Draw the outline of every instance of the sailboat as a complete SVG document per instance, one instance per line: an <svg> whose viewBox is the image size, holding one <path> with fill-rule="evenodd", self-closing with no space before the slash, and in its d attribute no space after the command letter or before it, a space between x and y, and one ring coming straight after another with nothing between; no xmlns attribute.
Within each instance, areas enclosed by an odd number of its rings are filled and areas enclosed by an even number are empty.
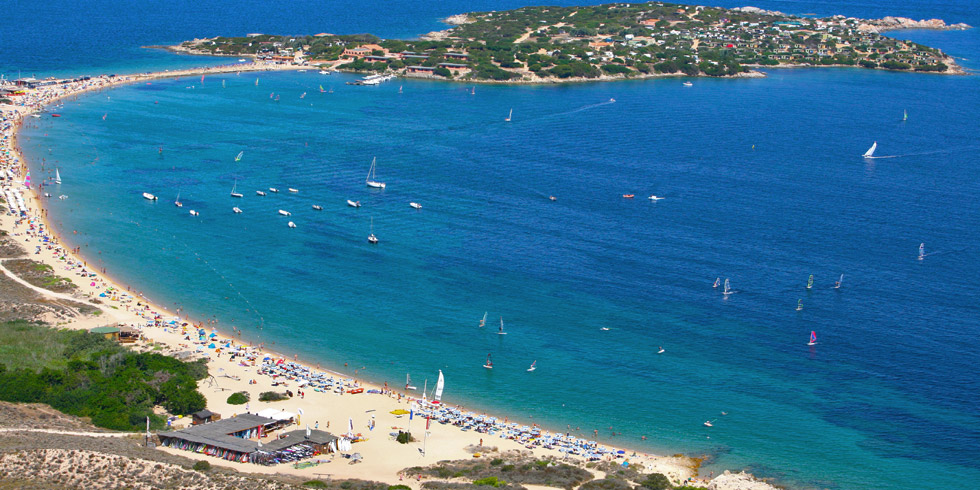
<svg viewBox="0 0 980 490"><path fill-rule="evenodd" d="M62 183L59 171L56 167L55 182L54 180L55 184L60 184Z"/></svg>
<svg viewBox="0 0 980 490"><path fill-rule="evenodd" d="M406 373L406 384L405 389L408 390L415 390L418 388L411 384L411 381L410 374Z"/></svg>
<svg viewBox="0 0 980 490"><path fill-rule="evenodd" d="M841 286L843 281L844 274L841 274L841 275L838 281L836 281L835 285L835 289L840 289Z"/></svg>
<svg viewBox="0 0 980 490"><path fill-rule="evenodd" d="M799 299L798 302L798 304L796 308L796 311L801 311L803 308L802 303L802 299Z"/></svg>
<svg viewBox="0 0 980 490"><path fill-rule="evenodd" d="M480 329L481 328L485 326L485 324L487 316L487 312L485 312L485 313L479 324Z"/></svg>
<svg viewBox="0 0 980 490"><path fill-rule="evenodd" d="M180 200L180 190L178 190L178 193L174 203L176 207L182 207L183 205L181 201Z"/></svg>
<svg viewBox="0 0 980 490"><path fill-rule="evenodd" d="M484 368L489 369L493 369L493 365L491 359L491 355L488 353L487 359L485 364L483 366Z"/></svg>
<svg viewBox="0 0 980 490"><path fill-rule="evenodd" d="M918 258L918 260L923 260L925 256L926 256L924 247L924 243L920 243Z"/></svg>
<svg viewBox="0 0 980 490"><path fill-rule="evenodd" d="M242 158L244 153L244 151L240 151L235 158L235 162L239 162Z"/></svg>
<svg viewBox="0 0 980 490"><path fill-rule="evenodd" d="M733 292L730 287L730 283L728 278L727 277L724 283L724 289L723 294L727 296L728 295L732 294Z"/></svg>
<svg viewBox="0 0 980 490"><path fill-rule="evenodd" d="M808 342L807 345L810 346L816 345L817 343L815 331L811 331L810 337Z"/></svg>
<svg viewBox="0 0 980 490"><path fill-rule="evenodd" d="M902 122L907 121L908 117L907 110L903 110L903 117Z"/></svg>
<svg viewBox="0 0 980 490"><path fill-rule="evenodd" d="M403 93L402 85L401 87L400 85L398 92L399 94Z"/></svg>
<svg viewBox="0 0 980 490"><path fill-rule="evenodd" d="M259 84L259 79L257 78L255 82L255 86L258 86Z"/></svg>
<svg viewBox="0 0 980 490"><path fill-rule="evenodd" d="M321 84L319 87L319 91L320 93L324 93L325 91Z"/></svg>
<svg viewBox="0 0 980 490"><path fill-rule="evenodd" d="M237 178L230 194L231 197L239 198L243 198L243 194L239 193L236 192L237 186Z"/></svg>
<svg viewBox="0 0 980 490"><path fill-rule="evenodd" d="M377 244L379 240L378 239L374 234L373 231L373 216L371 219L371 232L368 238L368 241L373 244Z"/></svg>
<svg viewBox="0 0 980 490"><path fill-rule="evenodd" d="M369 172L366 178L366 184L368 187L385 189L386 185L385 183L374 180L376 177L376 156L372 161L372 163Z"/></svg>
<svg viewBox="0 0 980 490"><path fill-rule="evenodd" d="M471 95L475 95L475 87L472 87L471 90Z"/></svg>
<svg viewBox="0 0 980 490"><path fill-rule="evenodd" d="M537 360L533 361L529 368L527 370L528 372L532 372L536 370L536 361Z"/></svg>
<svg viewBox="0 0 980 490"><path fill-rule="evenodd" d="M874 158L874 156L873 155L877 147L877 143L876 140L873 144L863 155L864 158Z"/></svg>
<svg viewBox="0 0 980 490"><path fill-rule="evenodd" d="M713 284L713 288L717 288L721 283L720 276L718 279L717 277Z"/></svg>
<svg viewBox="0 0 980 490"><path fill-rule="evenodd" d="M500 319L500 326L497 333L499 335L504 335L508 334L503 330L503 321L501 316Z"/></svg>
<svg viewBox="0 0 980 490"><path fill-rule="evenodd" d="M812 289L813 283L813 275L811 274L808 279L807 286L806 284L806 289Z"/></svg>
<svg viewBox="0 0 980 490"><path fill-rule="evenodd" d="M509 115L508 116L505 120L505 122L510 122L512 119L513 109L510 109Z"/></svg>
<svg viewBox="0 0 980 490"><path fill-rule="evenodd" d="M439 375L436 388L434 394L434 398L432 403L436 404L441 403L441 398L443 393L444 387L444 379L443 374L441 370L439 370Z"/></svg>

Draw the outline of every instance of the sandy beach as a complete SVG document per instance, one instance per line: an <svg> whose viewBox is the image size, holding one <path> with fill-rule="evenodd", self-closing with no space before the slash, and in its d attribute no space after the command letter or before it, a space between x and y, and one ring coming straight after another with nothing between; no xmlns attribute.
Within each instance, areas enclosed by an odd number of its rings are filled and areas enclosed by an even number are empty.
<svg viewBox="0 0 980 490"><path fill-rule="evenodd" d="M60 297L100 308L100 315L77 316L69 321L44 318L56 327L86 329L104 325L128 325L140 330L144 338L133 347L189 358L206 357L211 377L199 383L199 389L207 399L208 409L226 418L246 412L255 413L271 407L298 414L298 423L289 429L315 427L338 435L347 432L349 422L364 441L356 442L353 449L364 457L359 465L337 457L320 456L321 464L298 470L289 465L264 466L233 462L169 448L159 449L254 473L287 473L312 478L359 478L395 484L404 483L402 469L432 464L442 460L465 459L507 451L528 451L536 457L566 458L584 464L588 458L548 448L520 436L508 439L509 418L496 413L497 425L502 428L494 435L463 430L453 425L431 421L428 435L423 437L426 419L390 413L399 410L420 410L419 391L405 392L401 387L377 386L348 375L328 372L311 363L240 340L240 332L217 331L205 320L170 311L140 295L138 285L123 286L111 280L111 271L95 270L86 262L84 250L68 250L61 246L59 236L46 220L43 200L58 198L39 195L36 183L28 189L23 184L28 169L25 160L18 150L16 134L26 117L59 100L88 92L106 90L119 85L162 78L253 71L313 69L305 66L250 64L95 78L90 80L34 89L19 97L17 106L1 105L3 138L0 142L0 171L11 177L0 182L5 192L1 196L22 195L25 215L6 213L0 214L0 228L22 247L28 258L45 263L78 286L73 294ZM647 472L663 473L676 485L697 477L691 457L660 456L636 452L594 443L600 460L626 462ZM709 488L773 488L765 483L751 481L750 476L719 475ZM291 399L277 402L258 402L260 392L288 390L296 394ZM306 379L316 376L332 379L342 390L310 389ZM410 428L418 441L399 445L391 434ZM250 400L246 405L229 405L227 396L240 391L249 392ZM532 431L557 438L545 428L532 427L517 433ZM58 298L58 293L35 288L41 294ZM186 425L188 419L177 419L175 427ZM708 479L697 479L697 485L709 485ZM358 388L364 393L345 393ZM204 329L203 341L198 329ZM19 205L7 202L6 207ZM12 276L5 268L2 273Z"/></svg>

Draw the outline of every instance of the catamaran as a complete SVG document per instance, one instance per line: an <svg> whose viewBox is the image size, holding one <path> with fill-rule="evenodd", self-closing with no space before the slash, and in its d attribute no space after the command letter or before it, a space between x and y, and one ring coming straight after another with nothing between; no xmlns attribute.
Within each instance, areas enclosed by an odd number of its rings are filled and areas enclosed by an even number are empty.
<svg viewBox="0 0 980 490"><path fill-rule="evenodd" d="M923 260L925 256L926 256L924 247L924 243L920 243L918 258L918 260Z"/></svg>
<svg viewBox="0 0 980 490"><path fill-rule="evenodd" d="M501 316L500 319L500 325L497 334L500 335L504 335L508 334L503 330L503 321Z"/></svg>
<svg viewBox="0 0 980 490"><path fill-rule="evenodd" d="M487 359L485 364L482 366L487 369L492 369L493 367L493 365L491 359L491 355L488 353Z"/></svg>
<svg viewBox="0 0 980 490"><path fill-rule="evenodd" d="M236 192L237 184L237 178L230 194L231 197L239 198L243 198L243 194L239 193Z"/></svg>
<svg viewBox="0 0 980 490"><path fill-rule="evenodd" d="M843 281L844 274L841 274L841 275L838 281L836 281L835 285L835 289L840 289L841 286Z"/></svg>
<svg viewBox="0 0 980 490"><path fill-rule="evenodd" d="M441 403L441 397L443 393L444 387L444 379L443 374L441 370L439 370L439 375L436 388L434 394L434 398L432 402L433 404L437 404Z"/></svg>
<svg viewBox="0 0 980 490"><path fill-rule="evenodd" d="M372 161L372 163L369 172L366 178L366 184L368 187L385 189L386 185L384 182L379 182L375 180L376 176L376 156Z"/></svg>
<svg viewBox="0 0 980 490"><path fill-rule="evenodd" d="M408 372L406 375L406 382L405 389L408 390L415 390L418 388L411 384L411 380L410 375Z"/></svg>
<svg viewBox="0 0 980 490"><path fill-rule="evenodd" d="M60 184L62 183L59 171L56 167L55 181L54 179L55 184Z"/></svg>
<svg viewBox="0 0 980 490"><path fill-rule="evenodd" d="M512 119L513 108L512 110L511 108L508 116L505 120L505 122L510 122Z"/></svg>
<svg viewBox="0 0 980 490"><path fill-rule="evenodd" d="M718 279L717 277L713 284L713 288L716 288L721 285L721 283L720 276Z"/></svg>
<svg viewBox="0 0 980 490"><path fill-rule="evenodd" d="M368 238L369 243L373 244L377 244L379 240L378 239L374 234L373 231L373 216L371 219L371 230L370 234Z"/></svg>
<svg viewBox="0 0 980 490"><path fill-rule="evenodd" d="M811 331L811 332L809 340L807 344L808 346L812 346L817 344L817 341L815 331Z"/></svg>
<svg viewBox="0 0 980 490"><path fill-rule="evenodd" d="M239 162L242 158L244 153L244 151L240 151L236 156L235 158L235 162Z"/></svg>
<svg viewBox="0 0 980 490"><path fill-rule="evenodd" d="M723 294L727 296L728 295L732 294L733 292L730 287L730 283L728 278L727 277L724 283L724 289Z"/></svg>
<svg viewBox="0 0 980 490"><path fill-rule="evenodd" d="M487 312L485 312L485 313L479 324L480 329L481 328L485 326L485 324L487 316Z"/></svg>
<svg viewBox="0 0 980 490"><path fill-rule="evenodd" d="M873 155L877 147L877 143L876 140L873 144L863 155L864 158L874 158L874 156Z"/></svg>
<svg viewBox="0 0 980 490"><path fill-rule="evenodd" d="M533 361L529 368L527 370L528 372L532 372L536 370L536 361L537 360Z"/></svg>
<svg viewBox="0 0 980 490"><path fill-rule="evenodd" d="M796 308L796 311L800 311L803 309L802 300L803 299L799 299L798 302L798 304Z"/></svg>
<svg viewBox="0 0 980 490"><path fill-rule="evenodd" d="M807 286L806 284L806 289L812 289L813 283L813 275L811 274L808 279Z"/></svg>

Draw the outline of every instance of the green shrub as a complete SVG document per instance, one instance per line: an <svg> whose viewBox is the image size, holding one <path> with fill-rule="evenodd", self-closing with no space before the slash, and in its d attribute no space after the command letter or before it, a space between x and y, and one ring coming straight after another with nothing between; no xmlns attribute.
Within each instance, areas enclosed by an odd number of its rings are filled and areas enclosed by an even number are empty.
<svg viewBox="0 0 980 490"><path fill-rule="evenodd" d="M262 392L259 396L259 401L268 402L273 402L288 399L288 397L286 394L272 391L268 391L266 392Z"/></svg>
<svg viewBox="0 0 980 490"><path fill-rule="evenodd" d="M506 485L506 482L495 477L492 476L472 481L475 486L484 486L501 487Z"/></svg>
<svg viewBox="0 0 980 490"><path fill-rule="evenodd" d="M671 483L665 475L658 473L654 473L647 476L645 480L641 482L641 486L645 489L656 490L667 490L672 488Z"/></svg>
<svg viewBox="0 0 980 490"><path fill-rule="evenodd" d="M406 444L410 442L415 441L414 437L408 432L403 431L399 431L396 437L396 441L402 444Z"/></svg>
<svg viewBox="0 0 980 490"><path fill-rule="evenodd" d="M411 490L409 486L405 485L394 485L388 487L388 490Z"/></svg>
<svg viewBox="0 0 980 490"><path fill-rule="evenodd" d="M499 458L494 458L490 463L491 466L498 466L502 464L503 463L503 459Z"/></svg>
<svg viewBox="0 0 980 490"><path fill-rule="evenodd" d="M211 468L211 464L207 461L198 461L193 465L193 469L200 472L208 472Z"/></svg>
<svg viewBox="0 0 980 490"><path fill-rule="evenodd" d="M249 400L249 394L243 391L241 392L237 392L228 397L227 403L231 405L241 405L247 403Z"/></svg>
<svg viewBox="0 0 980 490"><path fill-rule="evenodd" d="M328 484L320 480L310 480L305 482L301 485L308 487L313 488L327 488Z"/></svg>

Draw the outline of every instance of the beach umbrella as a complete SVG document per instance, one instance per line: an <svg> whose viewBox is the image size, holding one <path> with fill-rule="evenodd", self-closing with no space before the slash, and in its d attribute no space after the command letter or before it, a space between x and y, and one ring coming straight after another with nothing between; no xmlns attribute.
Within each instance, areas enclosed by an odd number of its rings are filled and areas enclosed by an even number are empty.
<svg viewBox="0 0 980 490"><path fill-rule="evenodd" d="M207 347L212 349L216 347L214 343L212 343L208 345L209 346Z"/></svg>

